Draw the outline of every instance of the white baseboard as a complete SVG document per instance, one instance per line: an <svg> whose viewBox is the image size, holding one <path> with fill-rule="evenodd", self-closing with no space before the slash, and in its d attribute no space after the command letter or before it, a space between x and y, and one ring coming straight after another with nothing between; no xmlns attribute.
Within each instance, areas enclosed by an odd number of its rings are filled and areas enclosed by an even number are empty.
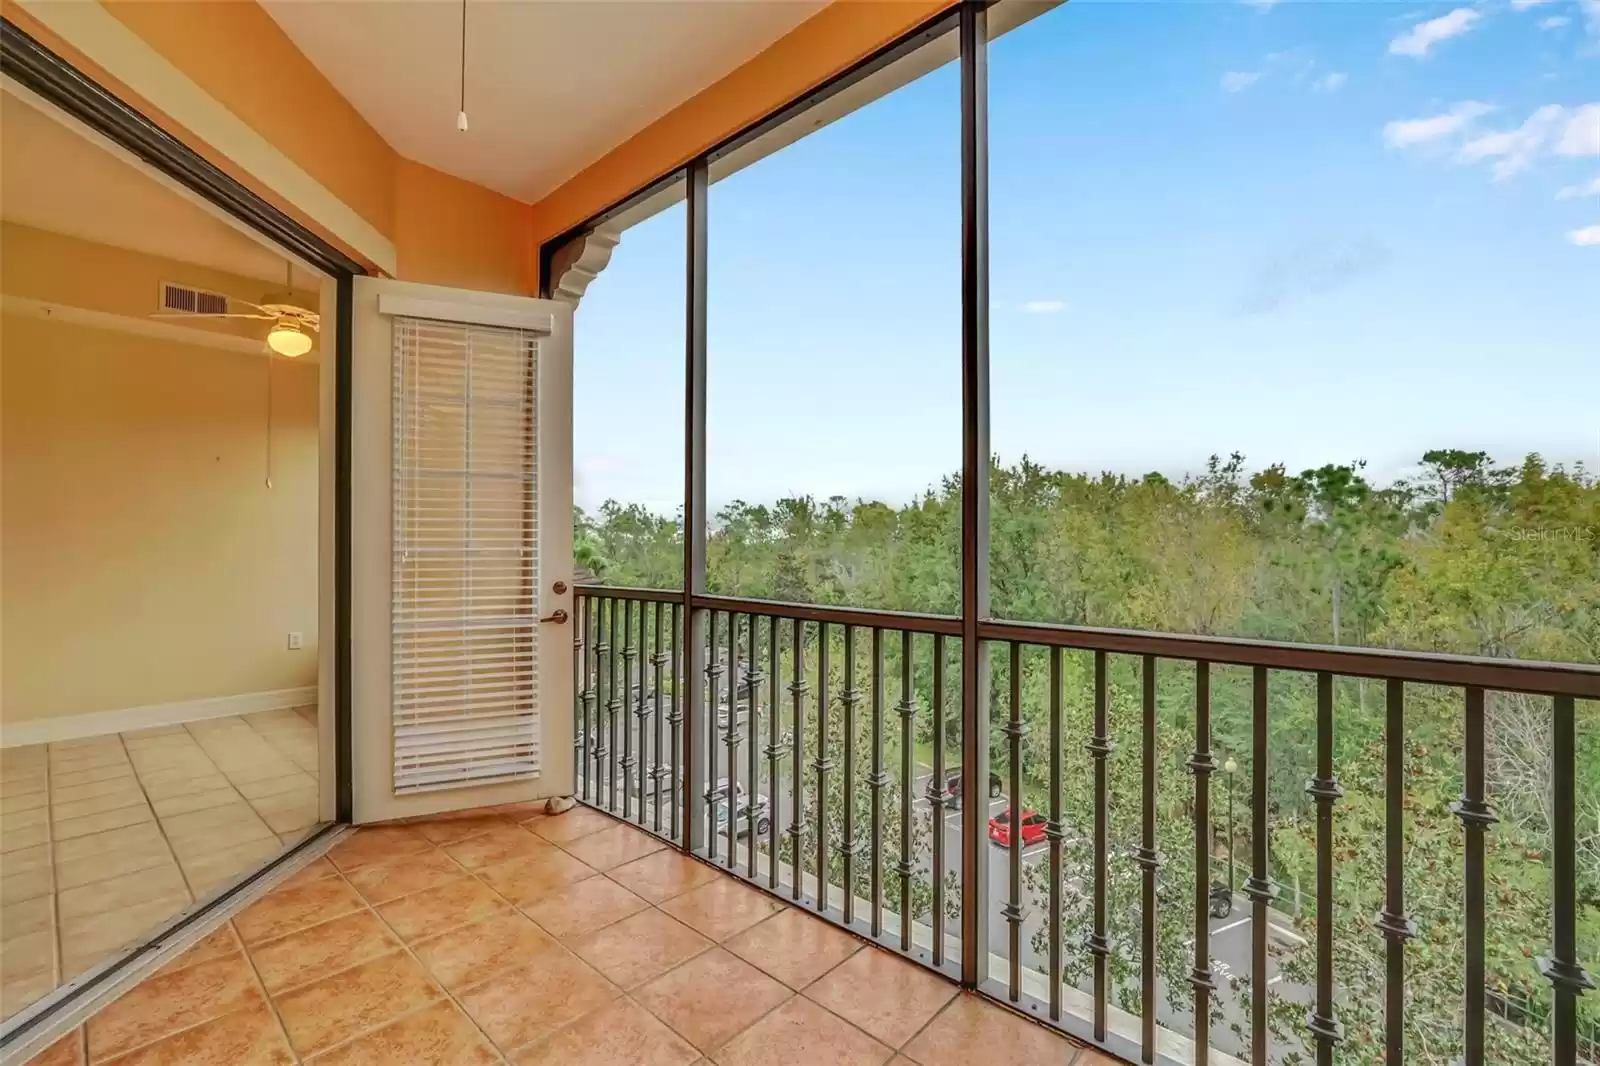
<svg viewBox="0 0 1600 1066"><path fill-rule="evenodd" d="M316 685L220 697L151 705L53 718L45 718L0 724L0 749L71 740L216 718L312 705L317 702L318 691Z"/></svg>

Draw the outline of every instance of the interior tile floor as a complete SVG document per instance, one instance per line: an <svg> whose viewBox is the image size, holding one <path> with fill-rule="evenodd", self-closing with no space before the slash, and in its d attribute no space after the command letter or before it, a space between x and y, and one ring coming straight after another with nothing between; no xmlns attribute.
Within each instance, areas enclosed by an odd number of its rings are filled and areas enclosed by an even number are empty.
<svg viewBox="0 0 1600 1066"><path fill-rule="evenodd" d="M157 927L160 923L302 836L317 820L318 737L316 707L303 707L0 751L0 1014L7 1018Z"/></svg>
<svg viewBox="0 0 1600 1066"><path fill-rule="evenodd" d="M528 805L365 829L349 837L34 1059L32 1065L343 1066L688 1066L693 1063L745 1066L864 1064L1110 1066L1113 1061L983 1000L916 966L663 846L660 840L585 807L547 818Z"/></svg>

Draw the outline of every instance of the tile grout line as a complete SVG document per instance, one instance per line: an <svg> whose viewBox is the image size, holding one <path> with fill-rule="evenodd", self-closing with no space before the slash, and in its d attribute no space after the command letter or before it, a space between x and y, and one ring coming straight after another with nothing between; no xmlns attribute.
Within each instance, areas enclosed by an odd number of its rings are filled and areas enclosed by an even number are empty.
<svg viewBox="0 0 1600 1066"><path fill-rule="evenodd" d="M237 1011L241 1008L209 1016L199 1021L164 1032L145 1042L120 1050L114 1054L96 1061L90 1057L87 1041L87 1032L90 1022L105 1009L157 976L170 976L190 970L200 966L218 962L228 961L228 955L216 958L202 960L162 974L163 967L146 975L135 984L126 989L114 1000L97 1009L78 1026L84 1037L84 1062L89 1066L96 1066L144 1050L169 1039L192 1031ZM236 941L242 951L243 943L234 930ZM231 919L218 928L231 927ZM245 962L254 970L253 963L246 957ZM199 941L190 947L197 946Z"/></svg>
<svg viewBox="0 0 1600 1066"><path fill-rule="evenodd" d="M592 970L611 986L617 989L619 994L626 997L626 992L603 974L593 968L574 951L566 946L561 940L530 916L525 910L514 903L480 876L478 870L467 870L468 875L482 885L511 908L513 912L530 922L536 928L549 937L556 948L564 950L581 964ZM501 1056L503 1062L510 1063L513 1055L545 1040L551 1039L558 1033L566 1030L583 1018L587 1018L594 1011L586 1012L578 1019L574 1019L565 1025L561 1026L540 1038L506 1050L485 1031L481 1027L473 1016L457 1002L457 1007L468 1020ZM550 841L522 823L506 817L506 822L537 840L554 847L559 851L580 862L582 861L555 841ZM484 830L483 833L472 834L452 843L461 843L479 836L484 835L491 830ZM507 969L489 977L485 977L481 983L486 982L499 973L508 972L516 967L508 967ZM603 872L596 870L595 875L604 876ZM488 869L490 865L500 864L490 864L478 869ZM434 845L440 851L445 850L438 845ZM453 856L449 856L453 861L457 861Z"/></svg>
<svg viewBox="0 0 1600 1066"><path fill-rule="evenodd" d="M414 961L441 992L444 998L453 1005L499 1054L498 1045L494 1044L459 1003L455 997L420 959L402 937L384 917L378 909L348 878L345 871L330 861L329 865L333 872L322 879L337 879L343 882L356 896L360 903L358 908L294 930L256 945L258 947L281 940L305 931L364 911L370 913L377 922L394 937L400 946L381 953L373 958L380 958L398 951L403 951ZM431 999L427 1004L353 1034L319 1051L315 1054L321 1055L354 1041L430 1007L438 1005L441 999ZM369 959L331 972L309 981L282 989L275 995L268 994L269 1005L282 1025L282 1019L277 1009L276 998L307 987L373 961ZM427 841L431 850L437 851L456 866L465 877L476 879L472 873L446 852L431 841ZM485 917L453 926L448 929L423 939L431 939L435 936L444 936L485 920L490 916ZM432 886L385 901L384 905L414 896L441 886ZM382 865L381 861L367 864L371 866ZM251 949L247 944L244 949L248 955ZM510 903L500 896L502 902ZM494 892L488 885L483 886ZM241 935L240 944L244 943Z"/></svg>
<svg viewBox="0 0 1600 1066"><path fill-rule="evenodd" d="M231 919L227 923L227 927L234 938L242 955L254 978L258 989L283 1041L295 1063L299 1064L304 1060L290 1040L286 1025L276 1008L272 996L268 993L253 956Z"/></svg>
<svg viewBox="0 0 1600 1066"><path fill-rule="evenodd" d="M449 859L464 870L467 875L480 884L498 898L510 908L512 912L533 924L538 929L547 936L549 936L554 946L559 949L565 951L581 964L595 972L603 980L609 985L617 990L618 998L627 1000L633 1002L653 1018L656 1016L642 1005L637 1003L628 991L592 966L572 949L565 944L561 939L557 937L530 915L521 907L514 903L491 885L479 875L479 870L486 869L493 865L502 865L500 864L493 864L475 869L468 869L445 850L444 847L430 840L428 841L430 846L443 854ZM496 1051L502 1057L502 1061L509 1062L511 1056L534 1046L549 1041L559 1034L566 1031L592 1015L598 1011L605 1009L615 1003L615 999L606 1004L591 1011L586 1012L578 1017L548 1032L533 1040L523 1044L512 1047L509 1051L502 1048L500 1044L496 1041L478 1024L476 1020L459 1002L454 995L446 989L446 994L450 997L451 1001L468 1021ZM542 836L526 825L502 814L497 815L502 818L508 825L519 829L543 843L556 848L559 851L580 862L584 861L564 846L562 842L551 840ZM469 834L456 840L451 841L451 844L463 843L484 835L492 831L496 827L491 827L480 831ZM522 964L516 964L494 972L488 976L483 978L479 981L475 981L474 984L480 984L486 982L494 977L511 970ZM452 932L455 932L482 921L487 920L487 917L473 922L466 923L462 925L455 926L443 933L436 934L436 936L445 936ZM615 924L634 915L628 915L588 931L584 935L588 935ZM594 870L593 876L598 877L607 877L607 872L589 867ZM393 930L383 918L381 914L378 914L378 918L399 937L398 932ZM417 959L418 964L422 966L425 972L428 972L432 976L431 972L421 960ZM633 913L636 914L642 913L648 909L655 909L653 904ZM400 938L402 943L409 952L411 946L404 943L404 939ZM705 952L703 951L694 953L696 954L690 958L696 958ZM582 839L593 834L586 834L576 839ZM621 886L619 882L612 881L625 889L628 886ZM510 862L518 861L515 858L507 861ZM581 879L584 881L592 879L592 877ZM572 884L583 883L581 881ZM403 824L414 824L412 823L400 823ZM375 906L373 911L377 912ZM672 916L666 915L669 919ZM711 946L716 946L714 942ZM359 895L359 889L356 890ZM642 858L647 856L639 856ZM564 888L569 886L561 886ZM686 962L690 960L682 960ZM672 969L676 969L675 965ZM698 1051L697 1047L694 1050ZM689 1045L693 1048L692 1044Z"/></svg>
<svg viewBox="0 0 1600 1066"><path fill-rule="evenodd" d="M59 887L55 863L54 796L53 771L48 743L44 748L46 804L46 841L49 881L50 911L52 926L52 988L58 987L65 982L65 950L60 912Z"/></svg>
<svg viewBox="0 0 1600 1066"><path fill-rule="evenodd" d="M624 996L634 1003L633 991L657 981L693 962L714 949L720 948L736 959L752 967L784 988L789 994L780 1002L754 1019L714 1049L703 1053L703 1058L710 1063L714 1051L719 1051L795 998L802 998L852 1029L880 1045L890 1049L890 1058L903 1054L903 1050L952 1004L960 997L960 989L925 1021L921 1027L899 1046L892 1046L872 1035L853 1022L806 995L805 990L815 986L854 958L863 950L873 950L875 945L852 936L858 947L846 958L828 968L800 989L793 988L737 954L726 947L727 942L773 920L787 911L795 911L812 920L803 908L798 908L783 900L778 900L780 909L721 941L706 939L711 941L710 946L685 959L643 982L632 991L624 990ZM664 909L664 904L687 895L715 881L707 881L651 905L651 909L657 910L664 916L690 929L694 928ZM695 1051L699 1052L687 1035L677 1030L668 1022L642 1004L637 1004L648 1014L687 1042ZM742 887L746 887L738 876L720 867L713 867L719 879L727 879ZM609 876L609 871L604 871L601 876ZM576 1024L576 1020L564 1029ZM657 849L652 855L664 849ZM621 822L625 826L631 823Z"/></svg>
<svg viewBox="0 0 1600 1066"><path fill-rule="evenodd" d="M600 1011L608 1009L619 1000L625 1000L633 1004L681 1039L695 1052L699 1055L699 1050L685 1037L670 1026L633 997L632 992L614 981L589 963L563 942L552 934L540 924L522 908L512 903L490 885L481 878L477 879L511 906L516 912L532 923L543 932L551 937L556 946L565 950L584 966L592 970L609 985L617 990L618 998L584 1013L562 1025L557 1027L535 1039L514 1047L506 1053L506 1061L510 1062L510 1056L523 1052L538 1045L544 1044L554 1040L557 1036L570 1030ZM590 833L582 835L573 841L560 842L544 837L521 823L513 823L537 839L555 848L562 853L580 862L584 861L564 845L568 843L574 843L578 840L582 840L594 834ZM647 906L640 910L606 923L582 934L579 936L588 936L619 923L646 911L659 909L656 904L647 902ZM643 982L637 987L642 987L646 984L699 957L718 945L713 940L708 947L696 952L688 958L681 961L662 973ZM604 878L631 892L632 890L609 877L609 871L596 869L591 867L594 871L594 876ZM691 927L663 911L662 914L669 919L691 929ZM566 888L594 878L590 877L560 887ZM710 1059L702 1055L693 1062L697 1063L703 1060L710 1063ZM476 1026L476 1020L467 1014L468 1019ZM477 877L477 872L469 871L473 877ZM647 858L654 851L638 858ZM598 831L603 832L612 827L607 827ZM489 1039L488 1034L484 1033L485 1038ZM626 865L625 861L617 866ZM462 840L472 839L470 836ZM496 1048L500 1046L495 1043ZM617 865L611 868L616 869ZM627 860L631 862L636 860ZM587 867L589 864L584 863ZM627 823L619 823L626 825Z"/></svg>
<svg viewBox="0 0 1600 1066"><path fill-rule="evenodd" d="M170 859L179 872L190 898L188 902L192 906L197 896L194 885L190 882L188 873L178 858L162 818L156 811L138 767L127 747L126 739L121 732L115 734L126 758L135 781L157 827Z"/></svg>
<svg viewBox="0 0 1600 1066"><path fill-rule="evenodd" d="M694 1051L701 1056L696 1062L703 1061L711 1063L710 1052L703 1052L689 1039L688 1035L681 1032L634 997L634 992L647 985L655 982L701 958L715 949L720 948L736 959L740 958L724 946L727 941L716 941L662 908L662 904L686 895L714 882L706 881L667 898L657 903L650 903L645 910L652 910L656 911L669 920L694 932L707 941L708 945L660 972L642 981L632 989L626 989L612 981L603 974L599 974L620 991L621 997L634 1004L669 1031L680 1038ZM538 1039L513 1049L513 1051L519 1052L553 1039L557 1035L574 1027L600 1010L606 1009L611 1004L607 1005L586 1013ZM715 1050L719 1050L738 1036L792 999L799 995L799 991L790 988L780 981L776 982L786 989L790 994L778 1004L751 1021L750 1025L743 1027ZM632 890L609 876L612 871L631 862L650 857L666 849L658 848L653 851L618 864L605 871L597 871L598 876L604 877L623 888L632 891ZM584 936L603 930L644 912L640 910L589 931ZM578 859L577 855L566 848L564 843L556 841L548 841L573 858ZM777 916L782 911L776 911L746 928L752 929ZM617 824L637 829L638 827L624 821L616 820ZM572 843L593 835L592 833L565 843ZM721 869L716 869L719 878L727 876ZM576 952L570 952L581 961L588 965ZM728 938L739 935L748 930L741 930ZM604 832L616 826L611 826L596 832ZM764 976L770 976L761 971ZM740 959L741 963L747 961ZM746 962L747 965L754 965ZM755 967L759 972L759 967Z"/></svg>
<svg viewBox="0 0 1600 1066"><path fill-rule="evenodd" d="M277 744L263 731L255 726L245 714L240 716L244 724L248 728L274 751L296 767L297 772L303 775L310 776L303 766L287 752ZM256 800L245 796L240 792L241 796L256 814L260 818L265 822L267 817L256 805ZM223 771L224 775L234 787L236 791L240 791L237 783ZM268 829L272 828L269 822ZM269 797L260 797L264 799Z"/></svg>
<svg viewBox="0 0 1600 1066"><path fill-rule="evenodd" d="M336 874L362 902L363 908L370 912L383 928L389 931L400 944L400 950L405 952L412 961L435 985L442 995L479 1034L495 1051L503 1064L509 1061L496 1042L489 1037L460 1003L456 997L416 954L409 943L405 939L384 917L376 906L372 904L346 876L344 871L330 861L330 865L334 866ZM346 1039L321 1050L316 1054L321 1055L359 1039L384 1028L406 1017L438 1004L442 1000L434 999L427 1004L403 1015L389 1019L380 1024L352 1035ZM441 852L447 858L463 870L469 877L473 877L471 871L467 871L460 863L429 841L430 847ZM455 926L443 933L436 934L442 936L454 931L462 929L477 922L469 922ZM422 891L428 891L432 889L423 889L416 893L406 894L410 896L418 895ZM399 896L395 900L407 898L407 896ZM347 972L347 970L342 970L335 973Z"/></svg>
<svg viewBox="0 0 1600 1066"><path fill-rule="evenodd" d="M183 723L184 730L196 747L211 765L213 771L227 782L229 787L240 801L250 808L251 812L271 831L270 825L266 825L265 820L255 808L253 803L245 797L239 787L240 783L226 770L220 765L200 737L189 728L190 723ZM223 721L227 719L215 719L207 721ZM278 837L280 848L283 841ZM242 716L236 716L242 721ZM272 833L275 838L278 834Z"/></svg>

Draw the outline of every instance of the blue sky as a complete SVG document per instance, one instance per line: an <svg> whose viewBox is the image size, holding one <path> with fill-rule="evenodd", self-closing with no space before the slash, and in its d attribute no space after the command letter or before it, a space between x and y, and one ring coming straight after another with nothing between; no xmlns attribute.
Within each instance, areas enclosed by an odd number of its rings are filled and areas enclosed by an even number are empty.
<svg viewBox="0 0 1600 1066"><path fill-rule="evenodd" d="M995 452L1070 469L1184 475L1213 453L1244 452L1252 469L1279 461L1294 469L1361 458L1379 480L1406 474L1427 447L1481 448L1508 462L1530 451L1600 469L1600 0L1434 6L1384 3L1118 3L1073 0L992 43L990 76L992 433ZM712 505L802 493L904 501L959 466L958 84L952 63L713 186L710 194L708 491ZM631 229L579 308L574 445L580 507L612 497L672 512L682 489L683 209L680 205Z"/></svg>

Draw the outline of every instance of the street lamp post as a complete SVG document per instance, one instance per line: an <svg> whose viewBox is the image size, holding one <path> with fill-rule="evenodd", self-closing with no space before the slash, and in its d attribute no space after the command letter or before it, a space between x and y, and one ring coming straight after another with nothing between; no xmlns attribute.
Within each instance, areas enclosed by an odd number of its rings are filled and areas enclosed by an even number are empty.
<svg viewBox="0 0 1600 1066"><path fill-rule="evenodd" d="M1234 776L1238 767L1235 759L1230 755L1223 765L1228 778L1228 885L1231 899L1235 887L1234 836Z"/></svg>

